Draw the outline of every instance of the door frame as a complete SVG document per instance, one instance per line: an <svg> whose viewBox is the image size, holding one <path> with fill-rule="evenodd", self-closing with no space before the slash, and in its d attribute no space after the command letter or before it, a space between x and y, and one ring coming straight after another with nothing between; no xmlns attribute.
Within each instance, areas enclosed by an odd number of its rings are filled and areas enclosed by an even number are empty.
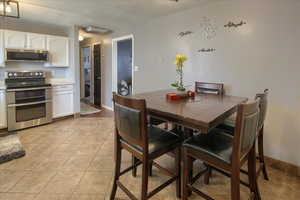
<svg viewBox="0 0 300 200"><path fill-rule="evenodd" d="M86 45L78 47L80 48L80 80L80 91L83 92L84 99L85 97L85 79L84 74L83 57L83 49L86 48L90 48L90 56L89 56L91 71L90 76L91 74L90 80L91 80L90 97L92 102L90 103L93 103L94 96L93 95L91 92L92 92L93 74L93 50L93 44L89 44L91 45ZM80 92L80 100L82 94Z"/></svg>
<svg viewBox="0 0 300 200"><path fill-rule="evenodd" d="M115 38L112 39L112 92L117 92L117 79L118 81L117 72L117 43L124 40L131 39L132 41L132 69L131 67L132 75L132 94L134 94L134 35L132 34L124 36L121 37Z"/></svg>

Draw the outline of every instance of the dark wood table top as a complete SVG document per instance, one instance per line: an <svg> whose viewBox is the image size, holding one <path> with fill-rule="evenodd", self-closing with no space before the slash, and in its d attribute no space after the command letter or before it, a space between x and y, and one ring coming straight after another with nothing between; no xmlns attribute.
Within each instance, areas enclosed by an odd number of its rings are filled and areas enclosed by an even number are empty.
<svg viewBox="0 0 300 200"><path fill-rule="evenodd" d="M236 111L237 105L246 101L247 101L247 98L224 95L206 94L196 94L196 98L189 98L175 101L171 101L166 99L166 94L171 92L175 92L175 90L162 90L158 91L136 94L131 97L136 98L146 99L148 114L161 119L169 121L176 124L181 125L188 128L196 129L204 133L208 132L219 124Z"/></svg>

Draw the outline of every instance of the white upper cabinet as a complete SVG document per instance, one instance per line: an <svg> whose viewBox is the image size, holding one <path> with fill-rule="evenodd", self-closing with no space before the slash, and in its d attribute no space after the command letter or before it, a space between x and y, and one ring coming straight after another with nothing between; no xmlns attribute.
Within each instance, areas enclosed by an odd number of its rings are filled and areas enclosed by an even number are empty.
<svg viewBox="0 0 300 200"><path fill-rule="evenodd" d="M5 56L4 49L4 31L2 30L0 30L0 67L5 67L5 58L4 54Z"/></svg>
<svg viewBox="0 0 300 200"><path fill-rule="evenodd" d="M55 67L68 67L69 65L69 39L66 37L51 36L47 36L47 49L49 52L50 58L50 62L46 64L46 66Z"/></svg>
<svg viewBox="0 0 300 200"><path fill-rule="evenodd" d="M14 49L25 49L27 45L26 44L26 35L28 35L24 32L15 31L11 31L5 30L4 36L5 44L5 48Z"/></svg>
<svg viewBox="0 0 300 200"><path fill-rule="evenodd" d="M46 35L31 33L27 33L27 44L26 48L28 49L37 50L46 50Z"/></svg>

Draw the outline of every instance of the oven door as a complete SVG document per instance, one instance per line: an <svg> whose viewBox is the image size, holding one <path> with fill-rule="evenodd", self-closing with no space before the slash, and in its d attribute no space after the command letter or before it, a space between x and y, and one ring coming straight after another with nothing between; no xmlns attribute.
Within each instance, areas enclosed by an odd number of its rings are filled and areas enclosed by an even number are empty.
<svg viewBox="0 0 300 200"><path fill-rule="evenodd" d="M29 89L20 89L8 90L7 94L7 98L8 106L7 104L8 120L8 131L16 130L48 123L52 121L52 107L51 88L31 88Z"/></svg>

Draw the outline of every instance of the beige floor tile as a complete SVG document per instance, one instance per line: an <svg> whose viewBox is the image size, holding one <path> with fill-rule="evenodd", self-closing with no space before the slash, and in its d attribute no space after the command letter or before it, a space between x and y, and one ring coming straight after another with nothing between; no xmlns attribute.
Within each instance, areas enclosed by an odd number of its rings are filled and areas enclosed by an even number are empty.
<svg viewBox="0 0 300 200"><path fill-rule="evenodd" d="M36 194L40 192L55 175L57 173L53 171L43 170L45 171L34 172L28 171L25 176L20 179L21 180L17 182L17 184L10 189L9 192L24 193L36 193Z"/></svg>
<svg viewBox="0 0 300 200"><path fill-rule="evenodd" d="M70 159L70 155L58 154L56 156L52 155L47 157L39 163L36 166L33 170L36 171L44 170L46 169L51 171L55 170L59 170L62 169L63 165L67 162L68 159Z"/></svg>
<svg viewBox="0 0 300 200"><path fill-rule="evenodd" d="M79 183L84 173L83 172L65 171L60 171L55 175L41 192L43 194L72 194L75 188Z"/></svg>
<svg viewBox="0 0 300 200"><path fill-rule="evenodd" d="M110 172L86 172L82 178L78 186L76 187L75 192L75 193L80 194L105 194L108 189L109 189L112 178L112 173Z"/></svg>
<svg viewBox="0 0 300 200"><path fill-rule="evenodd" d="M36 157L35 156L25 155L24 157L17 159L12 162L12 164L8 164L6 168L5 166L6 169L17 170L32 170L37 167L37 166L41 161L46 159L40 156Z"/></svg>
<svg viewBox="0 0 300 200"><path fill-rule="evenodd" d="M105 198L105 196L100 194L95 195L91 194L88 195L74 194L71 198L70 200L104 200Z"/></svg>
<svg viewBox="0 0 300 200"><path fill-rule="evenodd" d="M0 193L0 200L34 200L36 196L37 195L31 194L15 193L14 193Z"/></svg>
<svg viewBox="0 0 300 200"><path fill-rule="evenodd" d="M65 162L65 163L62 167L63 170L82 171L84 171L89 167L91 160L92 162L93 156L94 155L75 155L71 157Z"/></svg>
<svg viewBox="0 0 300 200"><path fill-rule="evenodd" d="M68 195L64 194L40 194L33 200L70 200L71 196L71 194L66 194Z"/></svg>
<svg viewBox="0 0 300 200"><path fill-rule="evenodd" d="M24 171L20 171L4 170L0 170L0 192L6 192L16 184L22 177L26 175L26 172Z"/></svg>

